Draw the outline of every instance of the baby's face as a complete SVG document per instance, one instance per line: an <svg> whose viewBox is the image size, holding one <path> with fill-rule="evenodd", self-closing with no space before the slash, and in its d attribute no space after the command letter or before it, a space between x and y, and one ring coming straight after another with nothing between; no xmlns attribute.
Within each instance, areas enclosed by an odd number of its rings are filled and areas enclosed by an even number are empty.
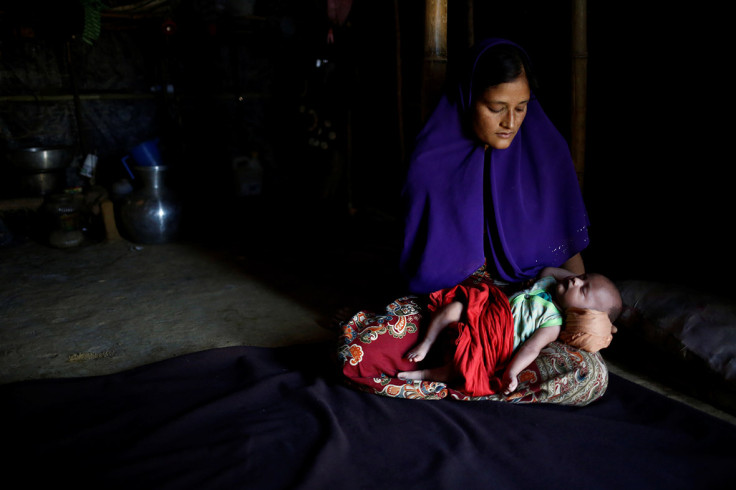
<svg viewBox="0 0 736 490"><path fill-rule="evenodd" d="M607 312L611 307L614 301L613 286L611 282L606 277L596 274L591 273L568 277L557 282L555 293L555 298L559 306L565 309L572 307L597 310Z"/></svg>

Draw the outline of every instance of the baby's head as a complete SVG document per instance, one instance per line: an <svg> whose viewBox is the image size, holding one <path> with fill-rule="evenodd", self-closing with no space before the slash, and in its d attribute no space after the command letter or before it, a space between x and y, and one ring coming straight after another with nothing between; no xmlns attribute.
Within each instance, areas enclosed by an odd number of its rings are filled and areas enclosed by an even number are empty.
<svg viewBox="0 0 736 490"><path fill-rule="evenodd" d="M566 311L565 329L560 333L560 340L565 343L589 352L596 352L608 346L616 329L613 324L622 310L622 301L620 293L613 282L599 274L584 274L577 276L572 276L558 281L555 293L555 299L560 307Z"/></svg>
<svg viewBox="0 0 736 490"><path fill-rule="evenodd" d="M591 309L607 313L612 324L617 319L622 309L622 301L620 293L614 283L602 274L587 273L575 276L571 276L557 281L555 292L555 300L560 307L565 310L569 308Z"/></svg>

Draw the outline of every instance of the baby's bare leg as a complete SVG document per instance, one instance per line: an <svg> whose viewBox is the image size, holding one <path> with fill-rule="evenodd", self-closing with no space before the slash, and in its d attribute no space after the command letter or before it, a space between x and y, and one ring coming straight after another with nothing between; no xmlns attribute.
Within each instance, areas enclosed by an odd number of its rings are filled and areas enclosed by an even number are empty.
<svg viewBox="0 0 736 490"><path fill-rule="evenodd" d="M440 308L433 316L429 324L423 340L405 354L405 358L412 362L419 362L424 359L441 331L451 323L458 322L460 319L464 308L462 303L455 301Z"/></svg>
<svg viewBox="0 0 736 490"><path fill-rule="evenodd" d="M400 379L409 380L425 380L443 382L447 382L451 380L454 373L452 364L447 364L443 366L412 371L407 371L399 372L396 376Z"/></svg>

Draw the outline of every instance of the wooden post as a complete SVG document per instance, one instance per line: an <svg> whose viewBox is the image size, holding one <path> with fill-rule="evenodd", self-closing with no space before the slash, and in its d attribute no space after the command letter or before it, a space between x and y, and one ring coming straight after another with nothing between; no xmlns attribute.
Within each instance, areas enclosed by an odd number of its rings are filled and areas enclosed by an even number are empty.
<svg viewBox="0 0 736 490"><path fill-rule="evenodd" d="M400 161L402 165L405 163L405 153L403 109L403 83L402 70L401 47L400 19L399 10L399 0L394 0L394 17L395 39L395 47L396 85L397 99L396 97L397 107L397 121L399 140Z"/></svg>
<svg viewBox="0 0 736 490"><path fill-rule="evenodd" d="M475 42L474 16L474 0L467 0L467 25L467 47L473 46Z"/></svg>
<svg viewBox="0 0 736 490"><path fill-rule="evenodd" d="M422 105L422 119L424 122L438 101L446 73L447 57L447 0L425 0L424 64L423 69Z"/></svg>
<svg viewBox="0 0 736 490"><path fill-rule="evenodd" d="M572 58L571 89L572 95L571 134L571 152L580 186L583 187L584 179L585 157L586 123L587 81L587 63L588 59L587 42L587 0L572 0L572 44L571 48Z"/></svg>

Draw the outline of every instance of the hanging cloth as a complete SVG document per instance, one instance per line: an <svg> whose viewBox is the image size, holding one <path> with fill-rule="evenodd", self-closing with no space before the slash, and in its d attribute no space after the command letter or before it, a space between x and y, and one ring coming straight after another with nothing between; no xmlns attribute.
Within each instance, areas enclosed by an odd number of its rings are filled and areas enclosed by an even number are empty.
<svg viewBox="0 0 736 490"><path fill-rule="evenodd" d="M330 22L331 26L328 30L327 39L328 44L334 43L334 37L333 26L341 27L345 22L352 6L352 0L327 0L327 15Z"/></svg>

